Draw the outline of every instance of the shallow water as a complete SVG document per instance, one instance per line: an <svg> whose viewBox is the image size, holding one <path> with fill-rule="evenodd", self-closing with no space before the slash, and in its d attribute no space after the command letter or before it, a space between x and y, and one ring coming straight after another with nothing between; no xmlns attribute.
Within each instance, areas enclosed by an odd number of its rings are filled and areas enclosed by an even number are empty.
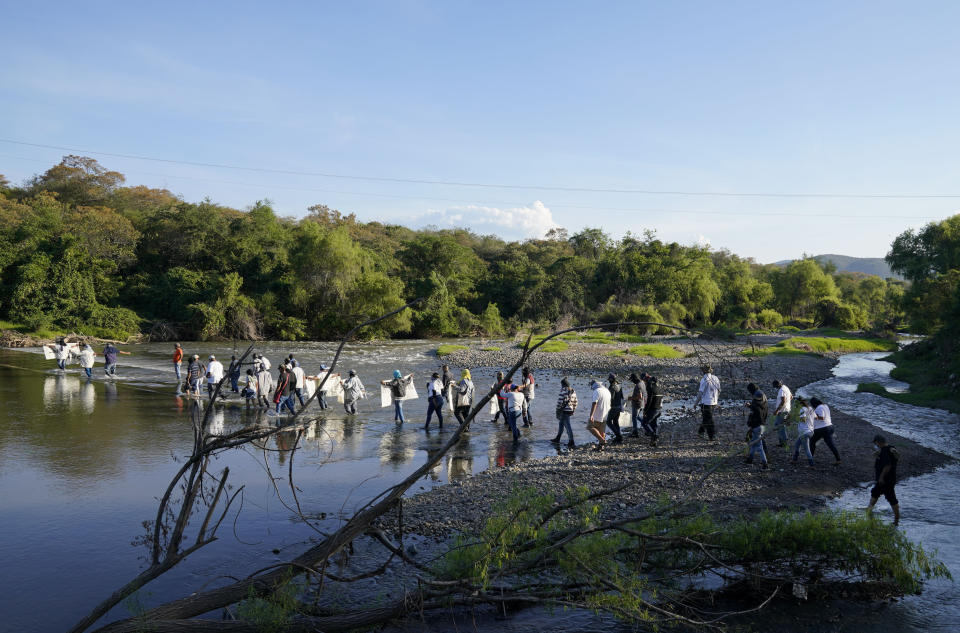
<svg viewBox="0 0 960 633"><path fill-rule="evenodd" d="M54 631L67 629L93 605L143 568L144 547L133 543L146 532L140 522L154 518L157 499L178 467L175 458L189 453L192 438L190 401L175 397L169 345L128 346L133 356L120 356L119 380L103 380L101 367L89 383L75 364L62 376L37 351L0 350L0 391L7 406L0 416L0 548L5 567L0 582L0 631ZM327 517L317 525L328 530L372 496L410 473L447 439L452 429L422 431L426 400L406 403L408 423L399 427L392 422L392 408L379 408L379 398L361 401L360 415L348 419L336 405L309 429L295 456L291 452L293 433L280 433L262 450L251 447L217 456L213 471L229 466L234 487L244 486L242 509L223 524L219 539L111 614L110 619L181 594L186 588L200 589L226 574L246 573L289 558L315 533L293 520L292 497L284 480L274 489L267 474L284 476L292 458L301 505ZM903 405L869 394L853 394L857 382L888 382L889 365L876 361L877 354L843 357L834 377L803 389L842 409L957 456L958 416ZM552 412L560 375L539 371L534 425L515 446L502 426L481 415L460 444L410 493L515 462L557 453L548 440L557 431ZM938 548L953 572L960 577L960 553L949 539L958 532L956 467L900 484L907 532ZM374 396L378 379L388 378L394 368L415 372L418 391L438 365L432 341L351 345L341 358L340 370L355 369ZM958 624L957 587L940 582L921 595L898 603L873 623L875 629L892 622L910 631ZM604 630L613 624L582 613L551 614L531 609L506 622L489 620L481 630ZM309 373L333 358L333 344L268 344L259 348L274 362L293 351ZM239 407L225 407L218 410L214 426L226 432L251 424L273 425L276 419ZM578 442L590 441L582 424L589 406L588 374L570 375L582 401L574 428ZM215 354L225 361L234 350L215 344L188 344L187 353ZM855 507L866 504L866 490L854 490L837 502ZM493 371L474 371L478 392L493 382Z"/></svg>
<svg viewBox="0 0 960 633"><path fill-rule="evenodd" d="M75 364L62 374L36 350L0 350L0 391L7 406L0 417L0 537L5 572L0 579L0 631L63 630L142 568L146 548L131 543L146 533L141 523L153 518L159 497L179 465L174 459L189 454L192 444L191 401L176 396L170 344L126 346L134 354L120 357L117 379L106 380L99 365L91 382ZM218 455L213 471L229 466L231 484L244 487L242 511L225 523L217 541L147 588L138 599L144 606L182 594L184 587L199 588L223 575L249 572L288 558L313 532L293 520L293 499L284 480L274 489L266 473L285 477L291 458L301 506L327 517L318 527L330 529L377 493L411 473L447 440L456 422L449 414L445 430L422 431L426 405L422 390L431 372L439 368L434 341L358 344L347 347L337 370L356 369L372 397L360 403L360 414L350 419L336 402L309 428L294 457L290 456L295 433L280 433L262 450L250 447ZM533 407L536 422L515 446L502 423L492 424L488 415L479 416L461 442L410 494L488 469L558 453L549 440L557 431L552 412L560 375L538 371L538 394ZM408 424L395 425L392 407L380 408L377 381L389 378L394 368L414 372L421 399L404 403ZM333 359L334 344L269 344L258 347L274 364L292 351L309 374ZM225 433L250 424L274 425L277 419L239 406L217 408L212 428ZM215 354L227 365L230 354L244 351L213 344L187 344L186 353ZM479 393L495 381L491 370L476 370L473 377ZM570 376L582 399L586 399L588 375ZM573 426L579 442L590 441L582 422ZM578 417L587 418L582 403ZM112 617L125 614L121 606Z"/></svg>

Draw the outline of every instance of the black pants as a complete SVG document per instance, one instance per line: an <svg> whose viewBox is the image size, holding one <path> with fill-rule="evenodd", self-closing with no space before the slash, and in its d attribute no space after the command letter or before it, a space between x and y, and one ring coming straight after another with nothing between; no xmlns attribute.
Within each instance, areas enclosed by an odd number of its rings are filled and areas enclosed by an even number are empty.
<svg viewBox="0 0 960 633"><path fill-rule="evenodd" d="M837 449L833 441L834 428L831 424L830 426L815 429L810 441L810 447L811 455L814 454L817 442L822 439L832 452L838 462L841 460Z"/></svg>
<svg viewBox="0 0 960 633"><path fill-rule="evenodd" d="M454 414L456 418L461 425L465 422L471 408L469 404L465 406L459 406L455 407Z"/></svg>
<svg viewBox="0 0 960 633"><path fill-rule="evenodd" d="M702 414L702 422L698 430L698 434L706 432L709 439L713 439L715 436L715 427L713 411L714 405L701 404Z"/></svg>
<svg viewBox="0 0 960 633"><path fill-rule="evenodd" d="M619 420L622 409L611 409L608 413L605 421L607 426L615 435L616 439L622 439L622 436L620 428Z"/></svg>
<svg viewBox="0 0 960 633"><path fill-rule="evenodd" d="M641 423L646 435L649 436L656 440L658 436L658 420L661 414L661 410L658 410L646 412Z"/></svg>
<svg viewBox="0 0 960 633"><path fill-rule="evenodd" d="M509 424L508 416L506 408L506 400L498 397L497 402L498 409L492 422L497 422L500 416L502 415L505 421L505 424Z"/></svg>

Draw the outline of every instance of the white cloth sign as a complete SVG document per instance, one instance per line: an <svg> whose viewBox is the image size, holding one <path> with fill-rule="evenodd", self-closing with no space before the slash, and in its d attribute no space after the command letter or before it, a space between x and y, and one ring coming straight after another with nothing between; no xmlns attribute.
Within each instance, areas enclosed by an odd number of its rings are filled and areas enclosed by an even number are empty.
<svg viewBox="0 0 960 633"><path fill-rule="evenodd" d="M498 403L495 395L489 402L489 414L494 416L499 412Z"/></svg>
<svg viewBox="0 0 960 633"><path fill-rule="evenodd" d="M388 407L392 402L392 395L390 386L385 386L381 384L380 389L380 407Z"/></svg>
<svg viewBox="0 0 960 633"><path fill-rule="evenodd" d="M453 412L454 410L453 394L454 390L453 390L452 386L447 386L445 391L446 395L446 407L449 412Z"/></svg>

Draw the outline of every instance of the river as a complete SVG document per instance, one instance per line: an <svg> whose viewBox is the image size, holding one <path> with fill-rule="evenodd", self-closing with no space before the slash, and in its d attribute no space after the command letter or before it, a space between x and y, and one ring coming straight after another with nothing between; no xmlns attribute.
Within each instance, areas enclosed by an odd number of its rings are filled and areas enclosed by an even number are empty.
<svg viewBox="0 0 960 633"><path fill-rule="evenodd" d="M175 396L169 344L128 346L133 355L121 356L118 380L104 380L99 365L94 381L87 381L75 365L62 375L36 351L0 350L0 389L7 407L0 423L0 548L5 566L0 581L1 631L54 631L66 629L89 609L142 568L147 550L138 542L156 510L156 501L178 466L175 460L191 451L190 404ZM407 403L408 424L394 425L391 408L380 408L376 398L362 401L360 415L348 419L336 405L311 428L295 456L294 469L301 505L326 514L322 527L329 529L375 494L410 473L444 442L451 428L423 432L424 400ZM292 518L288 488L274 487L268 474L284 475L289 465L292 434L281 433L262 450L251 447L218 455L213 470L229 466L233 486L244 485L242 509L221 528L221 538L114 611L108 620L218 580L224 575L248 572L290 558L313 533ZM878 354L844 356L833 377L805 388L836 406L955 456L959 453L957 416L903 405L868 394L852 394L857 381L888 382L889 365L877 361ZM453 481L479 471L557 453L548 440L556 432L551 412L559 376L545 371L537 376L543 391L534 406L541 422L524 431L524 439L515 447L501 427L484 418L411 493ZM938 550L955 575L960 576L960 552L950 538L957 534L957 467L951 466L936 473L903 482L898 489L904 507L904 530ZM355 369L371 391L396 368L416 373L418 389L438 364L432 341L351 344L341 359L341 370ZM896 631L960 625L957 588L951 583L933 583L922 596L906 598L888 610L895 618L877 617L875 628L897 623ZM265 344L259 348L274 362L292 351L309 372L333 357L333 344ZM213 425L224 433L249 424L274 424L273 417L230 407L219 409ZM235 350L217 344L188 344L186 352L228 358ZM509 626L516 630L536 630L544 622L532 613L519 615ZM848 491L837 503L852 507L865 504L865 490ZM480 370L473 375L478 388L492 383L493 373ZM572 377L580 393L586 393L587 374ZM589 627L587 619L577 618L575 628Z"/></svg>

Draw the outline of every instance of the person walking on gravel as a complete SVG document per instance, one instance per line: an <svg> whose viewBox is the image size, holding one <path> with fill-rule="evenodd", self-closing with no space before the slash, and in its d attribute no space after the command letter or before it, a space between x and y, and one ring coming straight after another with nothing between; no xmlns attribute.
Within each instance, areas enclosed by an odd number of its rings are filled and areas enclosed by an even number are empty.
<svg viewBox="0 0 960 633"><path fill-rule="evenodd" d="M641 379L646 383L647 399L641 424L646 435L650 437L651 446L656 446L658 441L658 420L662 412L662 406L663 396L659 393L658 382L657 378L645 372L641 374Z"/></svg>
<svg viewBox="0 0 960 633"><path fill-rule="evenodd" d="M773 388L778 390L775 408L773 413L775 417L774 427L777 431L778 435L778 444L782 449L788 445L788 438L786 430L789 416L791 410L793 395L788 387L778 380L774 380L772 383Z"/></svg>
<svg viewBox="0 0 960 633"><path fill-rule="evenodd" d="M834 430L829 407L817 398L811 398L810 403L814 408L814 431L810 443L810 447L811 455L815 453L816 443L822 439L834 455L837 465L842 461L833 440Z"/></svg>
<svg viewBox="0 0 960 633"><path fill-rule="evenodd" d="M604 430L605 420L610 409L610 399L611 395L608 389L601 383L595 380L591 380L590 385L593 391L593 395L590 413L588 420L588 431L597 438L598 442L595 450L602 451L606 445Z"/></svg>
<svg viewBox="0 0 960 633"><path fill-rule="evenodd" d="M697 398L697 403L701 406L702 420L697 432L702 438L705 432L708 439L713 440L716 434L714 416L714 409L718 405L720 389L720 383L718 377L713 374L712 367L708 365L702 367L703 375L700 382Z"/></svg>
<svg viewBox="0 0 960 633"><path fill-rule="evenodd" d="M747 387L752 396L751 400L744 405L749 408L748 426L750 430L749 441L749 452L745 464L753 464L754 454L759 456L761 467L766 470L768 463L763 444L763 431L768 412L768 405L766 396L755 384L751 383Z"/></svg>
<svg viewBox="0 0 960 633"><path fill-rule="evenodd" d="M645 381L638 377L636 373L631 373L629 380L634 384L634 388L629 399L631 404L631 420L632 428L631 437L638 438L640 435L638 426L642 419L647 397L647 387Z"/></svg>
<svg viewBox="0 0 960 633"><path fill-rule="evenodd" d="M797 424L798 428L798 437L794 446L793 463L798 462L800 449L803 448L810 466L814 466L813 456L810 449L810 440L814 431L814 410L803 397L798 396L796 399L800 407L798 420Z"/></svg>
<svg viewBox="0 0 960 633"><path fill-rule="evenodd" d="M605 423L613 432L615 436L611 443L615 444L619 444L623 442L623 438L619 421L623 409L624 397L622 387L615 374L611 373L608 376L608 388L610 395L610 408L605 418Z"/></svg>
<svg viewBox="0 0 960 633"><path fill-rule="evenodd" d="M524 396L523 415L523 426L533 426L531 409L533 401L535 397L535 379L528 366L522 369L522 378L521 389Z"/></svg>
<svg viewBox="0 0 960 633"><path fill-rule="evenodd" d="M564 430L566 430L568 437L567 447L571 448L575 447L570 419L575 412L578 403L576 391L571 387L568 379L566 377L561 380L561 390L557 402L556 409L556 413L559 424L557 434L550 442L560 444Z"/></svg>

